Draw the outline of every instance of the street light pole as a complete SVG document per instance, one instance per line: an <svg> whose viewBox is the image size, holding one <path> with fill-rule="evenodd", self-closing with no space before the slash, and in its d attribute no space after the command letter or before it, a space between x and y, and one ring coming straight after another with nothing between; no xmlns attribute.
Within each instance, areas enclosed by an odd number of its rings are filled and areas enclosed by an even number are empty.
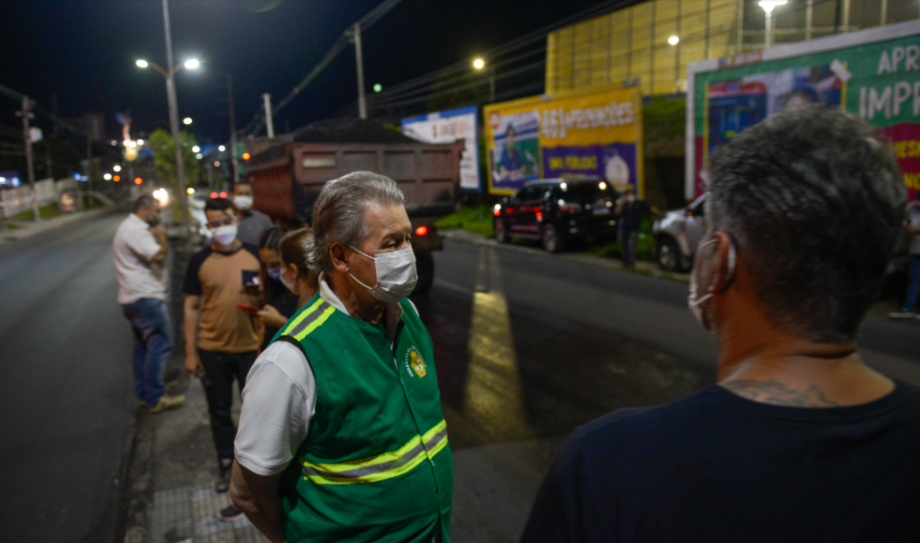
<svg viewBox="0 0 920 543"><path fill-rule="evenodd" d="M167 57L166 80L168 98L170 125L175 148L176 173L179 191L180 208L185 237L189 240L190 232L188 220L187 194L184 167L184 150L180 140L178 110L174 78L175 73L173 61L168 0L162 0Z"/></svg>
<svg viewBox="0 0 920 543"><path fill-rule="evenodd" d="M360 23L355 23L352 34L355 47L357 71L358 90L359 119L367 119L367 108L364 83L363 58L363 53L361 37L361 30Z"/></svg>
<svg viewBox="0 0 920 543"><path fill-rule="evenodd" d="M237 155L237 137L235 125L234 103L233 99L232 74L227 74L228 95L229 109L230 132L231 161L233 173L233 181L235 185L239 180L239 167Z"/></svg>
<svg viewBox="0 0 920 543"><path fill-rule="evenodd" d="M764 48L770 48L773 44L773 18L772 13L775 7L786 4L788 0L761 0L758 4L765 12L765 33Z"/></svg>
<svg viewBox="0 0 920 543"><path fill-rule="evenodd" d="M268 138L274 138L273 117L272 112L271 99L271 95L268 93L264 93L262 96L265 113L267 134Z"/></svg>
<svg viewBox="0 0 920 543"><path fill-rule="evenodd" d="M38 206L38 197L35 185L35 179L33 166L32 145L32 138L29 120L31 115L31 108L32 104L28 97L23 96L21 116L23 121L23 128L25 152L27 167L27 174L29 183L32 189L32 205L33 217L35 221L40 221L40 216Z"/></svg>

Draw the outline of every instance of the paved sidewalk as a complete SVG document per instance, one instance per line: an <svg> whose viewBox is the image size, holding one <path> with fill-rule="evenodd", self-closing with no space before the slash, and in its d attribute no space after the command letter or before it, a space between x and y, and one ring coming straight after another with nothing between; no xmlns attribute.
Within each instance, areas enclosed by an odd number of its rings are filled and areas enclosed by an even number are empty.
<svg viewBox="0 0 920 543"><path fill-rule="evenodd" d="M488 238L480 234L464 230L444 229L439 231L446 239L528 254L535 255L541 255L552 258L558 258L627 272L653 276L658 278L689 282L689 273L668 272L661 269L656 262L637 261L634 269L623 268L621 260L587 253L573 252L549 253L542 249L521 243L511 242L502 244L497 242L494 238Z"/></svg>
<svg viewBox="0 0 920 543"><path fill-rule="evenodd" d="M4 220L3 223L14 225L16 228L6 228L0 224L0 244L24 240L34 235L60 227L82 219L88 218L110 212L118 207L112 206L92 210L72 213L42 220L37 222L32 220Z"/></svg>
<svg viewBox="0 0 920 543"><path fill-rule="evenodd" d="M211 435L204 392L198 380L181 374L173 385L171 394L186 394L186 403L179 408L153 416L143 411L138 417L134 458L130 465L126 535L125 543L261 543L267 541L245 518L232 522L220 521L218 511L232 504L227 493L218 493L213 490L218 474L216 456ZM238 392L234 400L233 417L238 420L240 404ZM170 367L181 364L181 357L172 356Z"/></svg>

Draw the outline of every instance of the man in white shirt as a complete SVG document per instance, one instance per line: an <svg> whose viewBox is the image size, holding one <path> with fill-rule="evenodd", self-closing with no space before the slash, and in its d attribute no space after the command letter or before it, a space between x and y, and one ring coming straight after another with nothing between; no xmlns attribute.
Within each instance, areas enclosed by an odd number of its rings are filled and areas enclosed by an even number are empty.
<svg viewBox="0 0 920 543"><path fill-rule="evenodd" d="M143 194L135 201L134 212L125 219L117 229L113 244L114 259L119 285L118 301L134 332L133 364L135 383L135 391L140 401L145 402L150 413L158 413L182 404L184 396L164 396L163 375L163 362L171 349L171 342L166 308L167 288L166 273L162 263L167 251L166 230L159 224L160 212L158 202L149 194Z"/></svg>

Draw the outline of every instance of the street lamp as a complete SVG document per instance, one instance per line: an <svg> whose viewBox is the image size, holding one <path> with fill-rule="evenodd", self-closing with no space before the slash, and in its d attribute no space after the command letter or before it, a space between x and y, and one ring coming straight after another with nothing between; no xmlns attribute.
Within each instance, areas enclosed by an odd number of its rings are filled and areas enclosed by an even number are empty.
<svg viewBox="0 0 920 543"><path fill-rule="evenodd" d="M201 62L197 59L188 59L182 65L174 66L168 0L161 0L163 12L167 65L165 69L156 64L144 59L138 59L135 64L142 69L151 67L166 79L167 93L171 132L175 144L176 175L178 183L181 213L187 241L187 249L191 248L184 163L184 155L180 141L178 109L174 79L175 74L183 67L190 70L197 69ZM141 178L136 178L135 183Z"/></svg>
<svg viewBox="0 0 920 543"><path fill-rule="evenodd" d="M226 151L226 147L224 145L220 145L218 148L220 152L224 152Z"/></svg>
<svg viewBox="0 0 920 543"><path fill-rule="evenodd" d="M488 68L489 79L490 99L491 103L495 101L495 79L494 70L490 65ZM486 63L484 59L480 57L478 57L473 60L472 65L475 70L480 71L486 69Z"/></svg>
<svg viewBox="0 0 920 543"><path fill-rule="evenodd" d="M761 0L758 4L765 12L765 37L764 48L770 48L773 44L773 25L772 12L775 7L787 4L787 0Z"/></svg>
<svg viewBox="0 0 920 543"><path fill-rule="evenodd" d="M185 117L182 122L186 125L191 125L193 122L192 118L188 117Z"/></svg>
<svg viewBox="0 0 920 543"><path fill-rule="evenodd" d="M121 165L117 164L113 166L113 171L118 172L120 172L122 169Z"/></svg>
<svg viewBox="0 0 920 543"><path fill-rule="evenodd" d="M196 145L192 147L192 151L195 153L199 153L200 151L200 147Z"/></svg>
<svg viewBox="0 0 920 543"><path fill-rule="evenodd" d="M671 46L675 46L679 43L680 39L678 35L673 35L668 38L668 42Z"/></svg>

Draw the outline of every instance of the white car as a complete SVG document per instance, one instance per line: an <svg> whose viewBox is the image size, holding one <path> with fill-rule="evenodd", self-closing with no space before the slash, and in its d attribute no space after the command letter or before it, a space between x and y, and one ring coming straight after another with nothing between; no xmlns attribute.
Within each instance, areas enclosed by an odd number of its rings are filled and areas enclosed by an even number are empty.
<svg viewBox="0 0 920 543"><path fill-rule="evenodd" d="M656 244L656 259L663 270L670 271L685 271L690 268L697 248L706 230L705 203L708 193L704 193L687 207L665 213L663 217L654 222L652 229Z"/></svg>

